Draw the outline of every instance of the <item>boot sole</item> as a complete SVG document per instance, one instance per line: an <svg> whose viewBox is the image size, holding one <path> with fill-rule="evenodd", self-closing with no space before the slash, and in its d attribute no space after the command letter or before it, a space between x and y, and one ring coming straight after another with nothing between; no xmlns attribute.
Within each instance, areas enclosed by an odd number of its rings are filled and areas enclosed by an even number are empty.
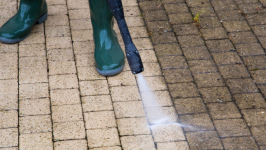
<svg viewBox="0 0 266 150"><path fill-rule="evenodd" d="M123 71L124 67L124 65L116 69L108 71L100 71L97 67L96 69L99 74L105 76L113 76L117 74L118 74Z"/></svg>
<svg viewBox="0 0 266 150"><path fill-rule="evenodd" d="M17 43L24 40L25 39L29 36L31 32L25 37L20 39L15 39L13 40L0 37L0 42L7 43L8 44L12 44ZM47 20L48 13L46 13L40 17L36 22L35 24L40 24Z"/></svg>

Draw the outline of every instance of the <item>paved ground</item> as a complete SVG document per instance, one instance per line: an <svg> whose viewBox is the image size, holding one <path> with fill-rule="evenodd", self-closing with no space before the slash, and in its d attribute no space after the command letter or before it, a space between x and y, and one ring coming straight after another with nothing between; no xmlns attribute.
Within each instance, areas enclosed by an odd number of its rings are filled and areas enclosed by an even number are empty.
<svg viewBox="0 0 266 150"><path fill-rule="evenodd" d="M265 101L266 91L266 58L265 54L266 42L266 13L264 9L266 5L266 0L159 0L155 1L147 0L123 0L126 17L133 38L143 60L145 69L144 76L154 92L161 108L170 118L163 125L151 127L154 118L145 116L151 107L144 109L141 99L146 96L139 93L136 77L132 74L127 65L122 73L116 76L107 78L97 74L93 64L93 43L88 0L47 0L49 7L49 16L47 21L43 24L35 26L30 37L21 43L12 45L0 44L0 150L26 150L30 149L43 150L84 150L88 149L97 150L128 150L137 149L150 150L225 149L266 150L266 105ZM17 12L17 0L1 0L0 5L0 25ZM200 22L191 20L200 11ZM180 128L175 122L193 126ZM121 36L119 37L122 46Z"/></svg>

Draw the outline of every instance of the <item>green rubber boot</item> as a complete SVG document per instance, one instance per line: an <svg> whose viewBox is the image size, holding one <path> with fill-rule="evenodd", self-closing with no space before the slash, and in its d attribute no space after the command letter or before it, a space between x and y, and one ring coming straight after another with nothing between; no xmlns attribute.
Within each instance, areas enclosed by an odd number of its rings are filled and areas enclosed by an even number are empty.
<svg viewBox="0 0 266 150"><path fill-rule="evenodd" d="M98 73L104 76L112 76L122 72L125 62L125 57L123 52L118 42L117 36L114 30L113 29L114 22L114 18L106 1L107 0L89 0L90 7L91 19L93 27L93 34L95 46L95 55L96 69Z"/></svg>
<svg viewBox="0 0 266 150"><path fill-rule="evenodd" d="M4 24L0 29L0 41L4 43L16 43L21 41L28 37L34 24L38 23L39 24L44 22L47 18L47 13L48 9L47 8L47 4L45 0L20 0L20 4L19 9L16 15L15 15Z"/></svg>

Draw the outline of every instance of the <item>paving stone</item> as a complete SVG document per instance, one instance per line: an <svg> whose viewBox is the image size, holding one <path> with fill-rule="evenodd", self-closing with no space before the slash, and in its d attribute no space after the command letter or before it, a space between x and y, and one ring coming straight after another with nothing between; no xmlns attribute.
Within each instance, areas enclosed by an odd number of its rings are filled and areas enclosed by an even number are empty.
<svg viewBox="0 0 266 150"><path fill-rule="evenodd" d="M155 51L157 56L163 56L178 55L182 55L182 52L178 44L176 43L173 43L169 44L159 44L155 46L154 45Z"/></svg>
<svg viewBox="0 0 266 150"><path fill-rule="evenodd" d="M223 21L223 25L225 28L227 32L237 32L250 31L250 28L246 22L247 21L242 20L240 21Z"/></svg>
<svg viewBox="0 0 266 150"><path fill-rule="evenodd" d="M171 142L161 143L157 143L157 149L160 150L164 150L165 148L169 150L175 150L177 148L180 150L189 150L189 146L187 142L185 141L182 141L178 142Z"/></svg>
<svg viewBox="0 0 266 150"><path fill-rule="evenodd" d="M253 127L252 126L251 131L254 137L257 142L258 145L265 145L266 141L265 136L266 133L265 126L262 126L258 127Z"/></svg>
<svg viewBox="0 0 266 150"><path fill-rule="evenodd" d="M76 66L79 67L95 67L95 63L94 54L82 54L78 55L75 55L76 61Z"/></svg>
<svg viewBox="0 0 266 150"><path fill-rule="evenodd" d="M39 115L37 116L29 116L19 117L19 130L20 134L27 133L45 132L52 132L52 128L51 117L50 115Z"/></svg>
<svg viewBox="0 0 266 150"><path fill-rule="evenodd" d="M257 84L265 84L266 82L266 70L256 70L254 71L250 71L250 73L253 79L256 83Z"/></svg>
<svg viewBox="0 0 266 150"><path fill-rule="evenodd" d="M0 147L5 147L18 146L18 129L16 128L9 128L5 129L0 129L0 135L3 135L0 137L2 137L0 141Z"/></svg>
<svg viewBox="0 0 266 150"><path fill-rule="evenodd" d="M186 4L187 3L177 3L175 4L165 4L163 5L165 10L167 14L173 14L178 13L189 12L188 8Z"/></svg>
<svg viewBox="0 0 266 150"><path fill-rule="evenodd" d="M146 38L150 37L148 36L146 27L131 27L130 29L129 27L130 34L131 32L131 36L134 40L134 38Z"/></svg>
<svg viewBox="0 0 266 150"><path fill-rule="evenodd" d="M242 57L244 62L244 63L248 69L249 70L265 69L266 67L266 59L265 59L266 57L263 55L259 55L261 56L244 57Z"/></svg>
<svg viewBox="0 0 266 150"><path fill-rule="evenodd" d="M188 61L190 71L194 74L199 73L204 73L217 72L218 70L216 66L216 65L212 59L207 59L209 60L194 60Z"/></svg>
<svg viewBox="0 0 266 150"><path fill-rule="evenodd" d="M216 132L217 131L207 131L203 132L187 132L186 135L189 145L191 149L223 149L222 143L221 142Z"/></svg>
<svg viewBox="0 0 266 150"><path fill-rule="evenodd" d="M1 94L0 99L0 110L5 110L16 109L17 111L18 107L18 95L16 94Z"/></svg>
<svg viewBox="0 0 266 150"><path fill-rule="evenodd" d="M17 79L18 77L18 71L17 66L0 66L0 79L5 79L3 80L10 79Z"/></svg>
<svg viewBox="0 0 266 150"><path fill-rule="evenodd" d="M258 92L258 90L251 78L247 78L245 79L228 79L226 82L227 86L228 85L231 92L232 93L234 94L243 93Z"/></svg>
<svg viewBox="0 0 266 150"><path fill-rule="evenodd" d="M49 50L47 53L48 62L49 61L74 61L73 50L71 49L52 49L54 50Z"/></svg>
<svg viewBox="0 0 266 150"><path fill-rule="evenodd" d="M226 11L221 11L217 12L217 14L220 20L223 21L227 21L240 20L244 20L244 18L241 13L240 11L236 10L228 10Z"/></svg>
<svg viewBox="0 0 266 150"><path fill-rule="evenodd" d="M71 139L80 139L85 138L85 133L84 122L82 121L74 121L76 122L71 122L57 123L53 123L53 133L54 141Z"/></svg>
<svg viewBox="0 0 266 150"><path fill-rule="evenodd" d="M175 84L168 84L169 90L172 98L178 98L191 97L195 97L199 96L199 94L195 84L193 83L177 83Z"/></svg>
<svg viewBox="0 0 266 150"><path fill-rule="evenodd" d="M119 74L115 76L113 76L107 77L108 81L108 84L111 86L122 86L120 85L124 86L131 85L136 85L136 83L135 76L130 72L132 71L126 71L122 72Z"/></svg>
<svg viewBox="0 0 266 150"><path fill-rule="evenodd" d="M139 17L129 17L125 18L126 21L128 25L128 27L129 27L144 26L144 22L143 17L137 16Z"/></svg>
<svg viewBox="0 0 266 150"><path fill-rule="evenodd" d="M144 107L154 107L167 106L171 106L173 105L171 99L169 92L170 91L154 91L150 92L142 92L141 95L142 100ZM157 101L151 101L149 100L151 96L155 98L154 99Z"/></svg>
<svg viewBox="0 0 266 150"><path fill-rule="evenodd" d="M93 129L108 128L117 127L115 117L115 115L113 111L101 111L99 112L94 112L84 113L84 117L86 129Z"/></svg>
<svg viewBox="0 0 266 150"><path fill-rule="evenodd" d="M108 147L96 148L91 149L93 150L122 150L121 147L117 146L112 146L114 147Z"/></svg>
<svg viewBox="0 0 266 150"><path fill-rule="evenodd" d="M199 1L195 0L186 0L186 2L189 8L190 7L210 7L211 5L209 1L207 0L201 0Z"/></svg>
<svg viewBox="0 0 266 150"><path fill-rule="evenodd" d="M19 79L20 84L29 83L35 83L48 82L47 70L46 68L42 69L39 69L32 68L28 69L25 69L19 70L19 77L20 81Z"/></svg>
<svg viewBox="0 0 266 150"><path fill-rule="evenodd" d="M238 4L244 4L257 3L259 1L255 0L236 0L235 2Z"/></svg>
<svg viewBox="0 0 266 150"><path fill-rule="evenodd" d="M195 74L193 75L196 83L198 87L203 87L218 86L223 86L225 85L223 80L220 74L218 73L207 73L203 74Z"/></svg>
<svg viewBox="0 0 266 150"><path fill-rule="evenodd" d="M244 110L241 110L241 112L249 127L250 126L265 126L266 122L265 123L266 118L266 114L265 113L266 109L248 109Z"/></svg>
<svg viewBox="0 0 266 150"><path fill-rule="evenodd" d="M17 53L18 49L18 44L1 44L0 47L0 53Z"/></svg>
<svg viewBox="0 0 266 150"><path fill-rule="evenodd" d="M227 149L244 149L242 148L249 149L253 149L258 150L258 147L253 137L231 137L233 138L228 138L222 139L222 142L226 150Z"/></svg>
<svg viewBox="0 0 266 150"><path fill-rule="evenodd" d="M118 86L116 87L110 87L112 97L112 101L127 101L136 100L140 100L140 97L137 86Z"/></svg>
<svg viewBox="0 0 266 150"><path fill-rule="evenodd" d="M200 37L202 36L196 35L190 35L186 36L178 36L178 40L182 48L183 47L197 47L204 46L204 42L202 38Z"/></svg>
<svg viewBox="0 0 266 150"><path fill-rule="evenodd" d="M145 116L145 112L143 108L142 102L140 101L131 101L127 102L117 102L113 103L113 105L115 112L116 118L120 118L137 117L143 117Z"/></svg>
<svg viewBox="0 0 266 150"><path fill-rule="evenodd" d="M260 3L256 2L257 3L247 4L239 4L238 6L240 10L246 14L262 13L266 12L265 11L261 5Z"/></svg>
<svg viewBox="0 0 266 150"><path fill-rule="evenodd" d="M19 99L32 98L32 99L37 98L41 98L48 97L48 84L46 83L39 83L37 84L23 84L19 85Z"/></svg>
<svg viewBox="0 0 266 150"><path fill-rule="evenodd" d="M67 15L56 15L54 16L49 16L45 22L45 26L68 26L69 24L68 18L69 19Z"/></svg>
<svg viewBox="0 0 266 150"><path fill-rule="evenodd" d="M164 57L160 57L158 58L161 65L162 69L180 68L186 68L188 67L185 59L183 56L162 56Z"/></svg>
<svg viewBox="0 0 266 150"><path fill-rule="evenodd" d="M158 1L141 1L143 2L139 2L139 6L141 10L141 11L145 12L146 11L152 11L163 10L164 8L162 4L162 2Z"/></svg>
<svg viewBox="0 0 266 150"><path fill-rule="evenodd" d="M0 128L7 128L14 127L18 127L18 111L16 110L12 110L10 111L0 111L0 120L1 120L0 124Z"/></svg>
<svg viewBox="0 0 266 150"><path fill-rule="evenodd" d="M266 39L265 37L258 37L259 41L264 49L266 48L266 43L265 45Z"/></svg>
<svg viewBox="0 0 266 150"><path fill-rule="evenodd" d="M210 29L200 29L200 31L202 34L204 40L212 40L225 39L227 38L227 34L225 30L222 28L212 28Z"/></svg>
<svg viewBox="0 0 266 150"><path fill-rule="evenodd" d="M35 56L33 57L40 56L44 56L46 55L45 46L44 44L32 44L30 45L19 45L19 57L30 56Z"/></svg>
<svg viewBox="0 0 266 150"><path fill-rule="evenodd" d="M146 21L167 21L168 19L166 12L163 10L159 10L157 11L148 11L143 13L144 19Z"/></svg>
<svg viewBox="0 0 266 150"><path fill-rule="evenodd" d="M50 100L47 98L43 99L39 99L29 100L20 100L19 103L19 115L22 116L35 115L39 115L50 114Z"/></svg>
<svg viewBox="0 0 266 150"><path fill-rule="evenodd" d="M159 63L143 63L143 65L145 69L144 73L143 71L142 74L144 77L147 76L155 76L162 75L161 67L160 67Z"/></svg>
<svg viewBox="0 0 266 150"><path fill-rule="evenodd" d="M71 38L69 37L53 37L51 38L47 38L46 41L47 41L46 44L48 50L57 49L65 49L72 48Z"/></svg>
<svg viewBox="0 0 266 150"><path fill-rule="evenodd" d="M156 77L146 77L145 79L150 88L151 91L158 91L167 90L167 88L164 77L158 76L154 76ZM142 89L139 90L142 91Z"/></svg>
<svg viewBox="0 0 266 150"><path fill-rule="evenodd" d="M154 63L158 62L157 59L156 55L154 50L141 50L140 52L139 50L140 57L141 55L142 62L143 62L146 63L144 62L149 63L154 62Z"/></svg>
<svg viewBox="0 0 266 150"><path fill-rule="evenodd" d="M95 67L79 67L77 68L78 70L79 81L93 80L106 79L106 77L101 75L97 72Z"/></svg>
<svg viewBox="0 0 266 150"><path fill-rule="evenodd" d="M237 7L234 1L232 0L212 0L210 1L215 10L215 11L219 11L223 10L224 11L237 9Z"/></svg>
<svg viewBox="0 0 266 150"><path fill-rule="evenodd" d="M199 114L185 115L179 116L180 122L181 124L186 125L190 125L186 127L184 127L184 131L197 131L201 130L199 131L210 130L214 130L214 127L212 122L211 119L208 114L204 113Z"/></svg>
<svg viewBox="0 0 266 150"><path fill-rule="evenodd" d="M99 96L86 96L81 98L82 100L82 102L83 112L94 111L104 111L113 110L112 102L111 99L110 95L103 95Z"/></svg>
<svg viewBox="0 0 266 150"><path fill-rule="evenodd" d="M262 25L266 24L265 20L266 16L265 13L259 13L257 14L248 14L246 17L247 20L250 26L257 25Z"/></svg>
<svg viewBox="0 0 266 150"><path fill-rule="evenodd" d="M93 30L74 30L76 31L72 31L72 40L75 41L80 41L78 42L83 41L92 41L93 39Z"/></svg>
<svg viewBox="0 0 266 150"><path fill-rule="evenodd" d="M178 3L185 2L185 0L162 0L162 2L166 4L171 3Z"/></svg>
<svg viewBox="0 0 266 150"><path fill-rule="evenodd" d="M117 119L118 128L120 136L121 135L129 135L146 134L150 134L150 131L148 123L145 117L140 117L136 118L129 118Z"/></svg>
<svg viewBox="0 0 266 150"><path fill-rule="evenodd" d="M18 147L11 147L9 148L0 148L3 150L18 150Z"/></svg>
<svg viewBox="0 0 266 150"><path fill-rule="evenodd" d="M121 143L124 150L139 149L144 149L155 150L155 145L154 147L153 139L151 135L140 135L136 136L127 136L121 137Z"/></svg>
<svg viewBox="0 0 266 150"><path fill-rule="evenodd" d="M72 36L70 34L70 27L68 26L47 26L45 29L45 35L47 38L56 37L68 37Z"/></svg>
<svg viewBox="0 0 266 150"><path fill-rule="evenodd" d="M236 49L239 55L242 56L258 55L264 55L265 53L262 47L259 43L251 43L249 44L238 44L236 45Z"/></svg>
<svg viewBox="0 0 266 150"><path fill-rule="evenodd" d="M265 31L266 26L264 25L257 25L255 26L251 26L251 28L255 35L259 37L262 36L266 36L266 29Z"/></svg>
<svg viewBox="0 0 266 150"><path fill-rule="evenodd" d="M226 65L218 66L219 69L221 74L223 77L223 78L227 79L228 78L249 78L250 76L247 70L243 64L238 64L236 65Z"/></svg>
<svg viewBox="0 0 266 150"><path fill-rule="evenodd" d="M152 134L154 138L154 142L167 142L174 141L185 140L185 136L184 136L182 128L177 124L173 124L175 123L171 124L167 124L155 125L151 126L151 128Z"/></svg>
<svg viewBox="0 0 266 150"><path fill-rule="evenodd" d="M61 122L72 121L76 121L83 120L82 113L82 109L80 104L76 104L78 105L64 105L56 106L52 106L52 116L53 122Z"/></svg>
<svg viewBox="0 0 266 150"><path fill-rule="evenodd" d="M161 125L162 124L171 123L176 123L178 120L178 116L177 116L175 108L173 106L167 107L160 107L156 106L158 107L146 107L145 110L148 121L150 125L157 125L159 121ZM166 116L168 117L165 117Z"/></svg>
<svg viewBox="0 0 266 150"><path fill-rule="evenodd" d="M161 44L167 44L177 42L176 38L173 32L165 32L161 33L157 32L155 32L151 34L151 40L154 45Z"/></svg>
<svg viewBox="0 0 266 150"><path fill-rule="evenodd" d="M236 32L232 33L229 33L228 35L230 40L235 44L251 43L257 43L258 41L254 34L251 32Z"/></svg>
<svg viewBox="0 0 266 150"><path fill-rule="evenodd" d="M76 30L87 30L92 29L92 27L91 20L89 19L83 19L81 20L70 20L70 24L71 30L75 31Z"/></svg>
<svg viewBox="0 0 266 150"><path fill-rule="evenodd" d="M219 53L212 53L213 58L217 65L235 64L242 64L242 62L240 58L237 53L238 52L223 52Z"/></svg>
<svg viewBox="0 0 266 150"><path fill-rule="evenodd" d="M249 94L238 94L234 95L234 98L237 105L238 105L239 109L244 109L261 108L266 108L266 103L261 94L259 93L251 93Z"/></svg>
<svg viewBox="0 0 266 150"><path fill-rule="evenodd" d="M47 67L47 63L46 58L42 56L43 57L24 57L19 59L19 68L20 70L25 69L35 68L36 69L46 69Z"/></svg>
<svg viewBox="0 0 266 150"><path fill-rule="evenodd" d="M245 119L229 119L227 120L214 120L214 124L217 130L219 135L222 137L226 137L241 136L246 136L251 135L249 130L244 120Z"/></svg>
<svg viewBox="0 0 266 150"><path fill-rule="evenodd" d="M76 73L76 71L75 62L73 61L63 61L59 62L49 62L49 75L53 75L66 74L70 74L74 73L72 74Z"/></svg>
<svg viewBox="0 0 266 150"><path fill-rule="evenodd" d="M199 33L199 32L196 25L195 24L191 24L191 23L189 24L185 24L173 25L173 27L175 34L179 36L184 35L194 35Z"/></svg>
<svg viewBox="0 0 266 150"><path fill-rule="evenodd" d="M209 88L200 88L199 90L202 96L205 103L216 102L222 102L231 101L232 99L228 89L225 87L211 87Z"/></svg>
<svg viewBox="0 0 266 150"><path fill-rule="evenodd" d="M122 9L124 9L124 13L126 17L133 16L140 16L141 14L139 7L135 6L128 6L127 8L127 6Z"/></svg>
<svg viewBox="0 0 266 150"><path fill-rule="evenodd" d="M72 20L77 19L90 19L90 9L72 9L74 10L69 10L69 19L71 20L74 19Z"/></svg>
<svg viewBox="0 0 266 150"><path fill-rule="evenodd" d="M241 115L238 110L236 105L232 102L227 102L225 103L211 103L207 104L207 107L209 111L210 115L212 118L213 119L228 119L237 118L241 118Z"/></svg>
<svg viewBox="0 0 266 150"><path fill-rule="evenodd" d="M265 99L266 96L266 86L264 85L257 85L257 86L261 92L264 96Z"/></svg>
<svg viewBox="0 0 266 150"><path fill-rule="evenodd" d="M50 16L51 15L67 15L68 14L66 5L48 5L49 13L48 15Z"/></svg>
<svg viewBox="0 0 266 150"><path fill-rule="evenodd" d="M108 129L103 129L87 130L87 132L88 144L89 148L97 147L110 146L120 145L119 137L118 136L118 132L116 128L106 128ZM96 137L95 136L95 135L101 135Z"/></svg>
<svg viewBox="0 0 266 150"><path fill-rule="evenodd" d="M189 69L165 69L167 70L163 70L164 78L165 76L166 83L170 83L185 82L193 82L194 80Z"/></svg>
<svg viewBox="0 0 266 150"><path fill-rule="evenodd" d="M169 19L169 22L172 24L185 24L192 23L192 18L191 20L192 16L191 13L178 13L174 14L170 14L168 15Z"/></svg>
<svg viewBox="0 0 266 150"><path fill-rule="evenodd" d="M1 58L0 59L1 60L0 65L3 66L1 65L8 66L17 66L18 64L18 59L17 61L18 57L18 54L16 53L0 53Z"/></svg>
<svg viewBox="0 0 266 150"><path fill-rule="evenodd" d="M149 33L154 32L161 32L168 31L172 31L172 28L169 22L167 21L157 21L153 22L146 22L147 30L148 28Z"/></svg>
<svg viewBox="0 0 266 150"><path fill-rule="evenodd" d="M87 141L85 140L71 140L67 141L59 141L54 143L54 149L57 150L63 150L61 149L70 150L74 150L72 149L79 150L87 150Z"/></svg>
<svg viewBox="0 0 266 150"><path fill-rule="evenodd" d="M45 43L45 38L44 33L40 32L34 32L36 33L31 33L26 39L20 42L20 44L40 44Z"/></svg>
<svg viewBox="0 0 266 150"><path fill-rule="evenodd" d="M77 76L76 74L73 74L69 75L58 75L50 76L49 79L50 83L49 81L50 87L52 89L59 89L74 88L78 88L78 81Z"/></svg>
<svg viewBox="0 0 266 150"><path fill-rule="evenodd" d="M0 80L0 93L9 94L17 94L18 92L18 81L16 80Z"/></svg>
<svg viewBox="0 0 266 150"><path fill-rule="evenodd" d="M31 33L42 32L44 32L44 24L35 24L32 29Z"/></svg>
<svg viewBox="0 0 266 150"><path fill-rule="evenodd" d="M214 7L192 7L194 8L190 8L190 10L192 13L193 17L197 17L195 16L200 13L200 15L198 16L203 17L216 17L216 14L213 8Z"/></svg>
<svg viewBox="0 0 266 150"><path fill-rule="evenodd" d="M202 28L215 28L222 27L222 25L218 17L207 17L200 19L199 26Z"/></svg>
<svg viewBox="0 0 266 150"><path fill-rule="evenodd" d="M73 0L67 0L67 3L68 9L76 9L85 8L89 8L89 4L88 1L84 0L77 0L79 1Z"/></svg>
<svg viewBox="0 0 266 150"><path fill-rule="evenodd" d="M53 150L52 134L51 132L47 132L45 133L39 133L25 134L21 134L19 137L19 148L22 149L36 149L36 148L40 149Z"/></svg>
<svg viewBox="0 0 266 150"><path fill-rule="evenodd" d="M94 47L94 42L92 41L84 41L82 42L73 42L73 46L75 55L78 56L78 54L94 53L95 45Z"/></svg>
<svg viewBox="0 0 266 150"><path fill-rule="evenodd" d="M207 111L204 104L202 99L200 98L188 98L184 99L175 99L174 104L178 114L180 115L181 114L185 114L198 113L202 113L207 112Z"/></svg>
<svg viewBox="0 0 266 150"><path fill-rule="evenodd" d="M47 4L50 5L66 5L66 0L60 0L56 1L52 0L47 0Z"/></svg>
<svg viewBox="0 0 266 150"><path fill-rule="evenodd" d="M207 48L208 47L203 46L201 47L192 47L182 48L184 55L188 61L191 60L203 59L207 59L211 58L211 56Z"/></svg>

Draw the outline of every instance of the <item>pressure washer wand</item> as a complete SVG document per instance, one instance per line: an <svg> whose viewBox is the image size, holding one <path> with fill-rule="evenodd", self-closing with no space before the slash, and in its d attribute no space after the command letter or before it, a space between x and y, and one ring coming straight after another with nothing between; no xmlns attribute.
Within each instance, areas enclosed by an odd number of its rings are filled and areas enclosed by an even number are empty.
<svg viewBox="0 0 266 150"><path fill-rule="evenodd" d="M133 74L137 74L142 72L143 71L144 71L143 63L142 62L139 54L138 51L133 42L126 22L124 16L123 8L121 0L107 0L108 5L116 20L120 30L125 46L126 56L131 70Z"/></svg>

